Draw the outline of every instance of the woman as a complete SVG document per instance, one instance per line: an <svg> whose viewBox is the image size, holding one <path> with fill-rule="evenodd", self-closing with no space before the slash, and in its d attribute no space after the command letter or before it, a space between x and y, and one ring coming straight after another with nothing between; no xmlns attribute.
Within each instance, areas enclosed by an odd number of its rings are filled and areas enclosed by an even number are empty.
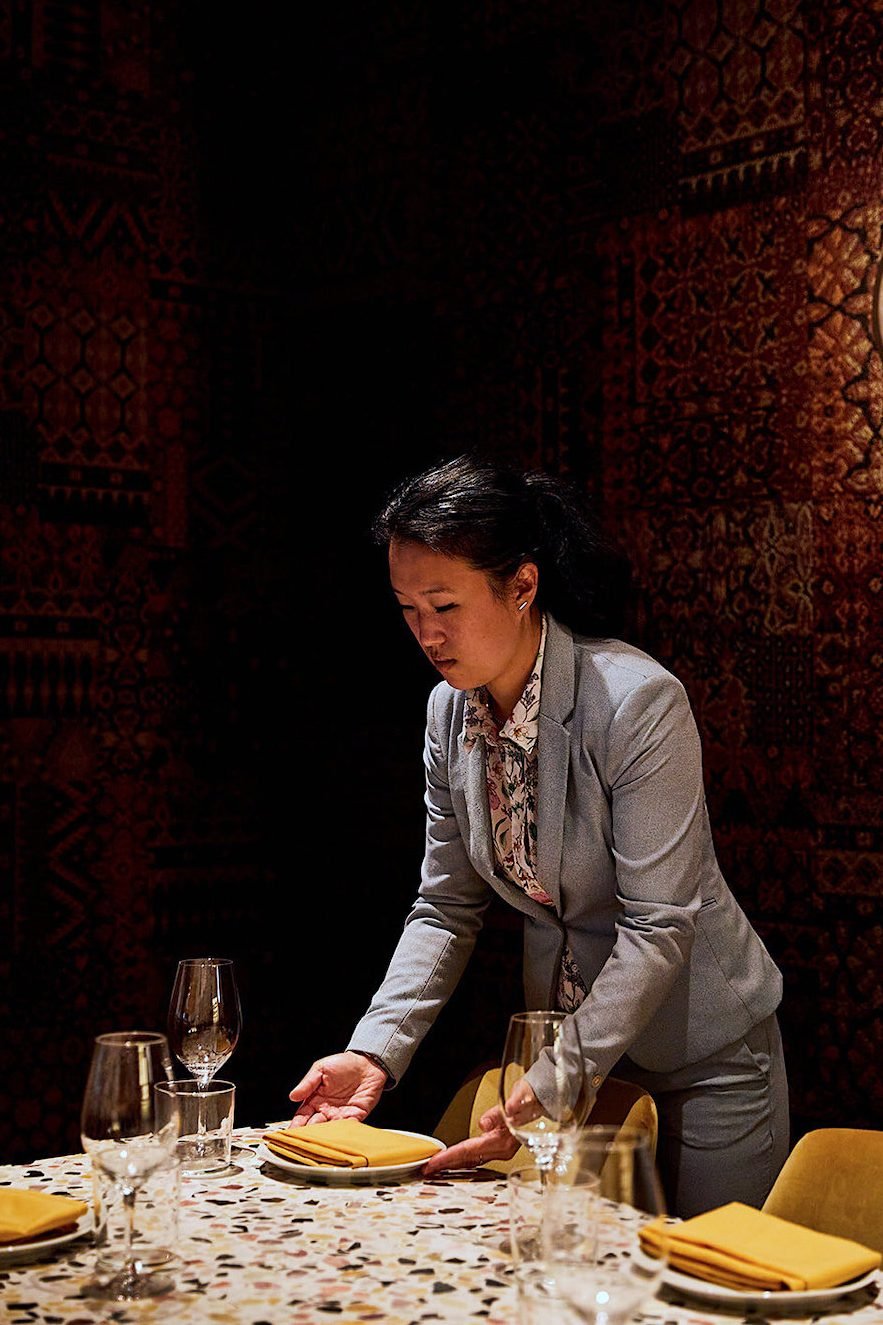
<svg viewBox="0 0 883 1325"><path fill-rule="evenodd" d="M401 486L380 514L374 532L388 550L391 586L413 635L443 678L429 697L425 745L427 828L421 886L384 980L344 1052L318 1060L290 1093L297 1106L293 1125L342 1116L364 1118L401 1074L464 970L493 890L523 914L526 1007L560 1007L574 1018L593 1090L612 1072L649 1088L660 1112L659 1162L671 1210L685 1217L733 1199L760 1206L789 1150L787 1085L776 1011L782 992L781 975L725 883L716 859L705 805L699 737L683 686L642 651L611 637L612 610L621 587L616 562L603 552L577 499L562 482L542 473L521 474L467 456L443 462ZM495 1107L480 1120L484 1134L449 1148L428 1162L425 1175L514 1155L516 1146Z"/></svg>

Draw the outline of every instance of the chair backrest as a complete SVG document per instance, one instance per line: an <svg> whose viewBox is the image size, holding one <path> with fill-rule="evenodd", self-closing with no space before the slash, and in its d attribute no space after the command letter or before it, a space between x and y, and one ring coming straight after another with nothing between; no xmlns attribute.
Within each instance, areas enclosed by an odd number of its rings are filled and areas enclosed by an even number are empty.
<svg viewBox="0 0 883 1325"><path fill-rule="evenodd" d="M883 1254L883 1131L843 1128L823 1128L808 1132L798 1140L785 1162L763 1207L764 1211L823 1232L852 1239Z"/></svg>
<svg viewBox="0 0 883 1325"><path fill-rule="evenodd" d="M433 1134L448 1145L480 1134L479 1118L498 1101L500 1066L485 1065L474 1070L460 1087L447 1107ZM649 1133L654 1157L658 1132L658 1117L655 1103L649 1093L641 1088L618 1078L608 1077L599 1090L588 1122L635 1127ZM529 1152L520 1146L514 1157L508 1160L490 1160L484 1167L505 1174L531 1163Z"/></svg>
<svg viewBox="0 0 883 1325"><path fill-rule="evenodd" d="M651 1094L641 1087L616 1077L607 1077L601 1085L588 1121L590 1125L603 1124L634 1128L647 1133L653 1158L655 1159L658 1134L658 1113L656 1104Z"/></svg>

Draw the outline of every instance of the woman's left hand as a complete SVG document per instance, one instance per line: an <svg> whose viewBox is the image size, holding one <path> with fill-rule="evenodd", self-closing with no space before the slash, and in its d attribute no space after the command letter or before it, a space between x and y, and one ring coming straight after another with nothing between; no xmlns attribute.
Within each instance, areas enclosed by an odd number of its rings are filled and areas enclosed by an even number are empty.
<svg viewBox="0 0 883 1325"><path fill-rule="evenodd" d="M446 1170L477 1168L491 1160L512 1158L518 1150L519 1142L510 1132L505 1123L500 1106L494 1106L483 1115L479 1121L482 1134L457 1143L431 1157L421 1171L421 1177L431 1177Z"/></svg>

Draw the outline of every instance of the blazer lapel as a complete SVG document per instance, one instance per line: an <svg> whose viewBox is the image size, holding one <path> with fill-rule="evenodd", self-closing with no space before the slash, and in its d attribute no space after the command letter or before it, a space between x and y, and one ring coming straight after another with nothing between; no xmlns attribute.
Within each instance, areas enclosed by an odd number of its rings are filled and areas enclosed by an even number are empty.
<svg viewBox="0 0 883 1325"><path fill-rule="evenodd" d="M478 740L468 751L464 749L463 735L461 731L459 742L463 764L463 788L467 806L470 838L468 849L475 867L484 877L489 878L494 874L492 854L492 835L485 769L485 745L483 739Z"/></svg>
<svg viewBox="0 0 883 1325"><path fill-rule="evenodd" d="M569 734L561 725L541 715L538 745L537 838L537 880L553 900L556 911L560 913L560 878L569 753Z"/></svg>

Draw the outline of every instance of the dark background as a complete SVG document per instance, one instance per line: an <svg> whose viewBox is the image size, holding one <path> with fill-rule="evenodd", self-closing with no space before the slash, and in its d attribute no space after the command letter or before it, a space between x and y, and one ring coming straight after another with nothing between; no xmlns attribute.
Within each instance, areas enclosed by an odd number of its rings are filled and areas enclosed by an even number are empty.
<svg viewBox="0 0 883 1325"><path fill-rule="evenodd" d="M285 1118L288 1088L315 1055L341 1046L381 977L415 888L422 840L422 724L432 674L398 620L368 525L389 486L428 461L473 445L574 478L636 563L635 637L685 681L702 732L709 804L724 872L786 975L782 1014L796 1131L829 1123L879 1126L883 1094L881 863L881 365L870 330L883 215L883 19L870 3L667 0L663 3L336 6L281 27L277 7L166 3L0 4L0 165L3 169L0 409L0 1155L11 1161L79 1148L78 1111L93 1034L134 1024L161 1028L178 957L213 952L236 958L246 1018L231 1064L242 1124ZM513 917L494 907L466 978L377 1120L431 1129L461 1074L498 1053L509 1011L519 1003L520 934Z"/></svg>

